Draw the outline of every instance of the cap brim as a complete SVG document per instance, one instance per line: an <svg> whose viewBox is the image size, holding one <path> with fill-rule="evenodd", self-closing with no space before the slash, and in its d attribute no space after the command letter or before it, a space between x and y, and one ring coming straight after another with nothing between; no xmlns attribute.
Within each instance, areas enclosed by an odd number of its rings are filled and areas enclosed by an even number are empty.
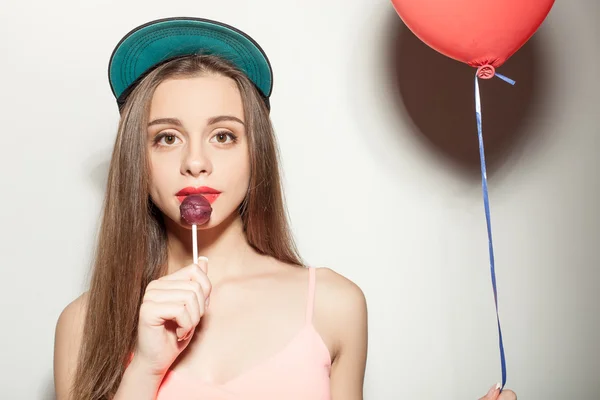
<svg viewBox="0 0 600 400"><path fill-rule="evenodd" d="M192 54L212 54L225 58L246 74L266 99L271 95L273 80L272 71L268 58L259 45L245 33L231 26L215 21L205 19L186 17L155 20L133 29L118 43L111 56L108 69L109 81L113 93L118 101L132 84L154 67L170 59Z"/></svg>

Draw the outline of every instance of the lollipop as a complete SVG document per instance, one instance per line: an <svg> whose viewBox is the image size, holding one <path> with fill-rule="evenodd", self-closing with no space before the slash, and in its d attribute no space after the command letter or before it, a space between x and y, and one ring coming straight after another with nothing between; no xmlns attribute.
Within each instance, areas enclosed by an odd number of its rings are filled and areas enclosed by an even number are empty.
<svg viewBox="0 0 600 400"><path fill-rule="evenodd" d="M193 255L193 262L197 263L198 256L197 251L197 225L202 225L208 222L211 216L212 208L208 200L203 196L198 194L196 195L189 195L181 202L180 209L181 217L188 223L192 225Z"/></svg>
<svg viewBox="0 0 600 400"><path fill-rule="evenodd" d="M180 206L180 212L183 219L188 223L194 225L203 225L210 219L212 208L208 200L203 196L198 194L196 195L187 195Z"/></svg>

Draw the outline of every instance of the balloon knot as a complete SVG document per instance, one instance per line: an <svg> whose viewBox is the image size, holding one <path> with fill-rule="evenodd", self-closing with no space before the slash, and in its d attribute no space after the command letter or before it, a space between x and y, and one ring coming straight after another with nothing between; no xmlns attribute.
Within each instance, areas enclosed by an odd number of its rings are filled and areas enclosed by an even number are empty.
<svg viewBox="0 0 600 400"><path fill-rule="evenodd" d="M491 65L488 64L480 66L477 70L477 75L479 78L486 79L490 79L494 77L495 75L495 68Z"/></svg>

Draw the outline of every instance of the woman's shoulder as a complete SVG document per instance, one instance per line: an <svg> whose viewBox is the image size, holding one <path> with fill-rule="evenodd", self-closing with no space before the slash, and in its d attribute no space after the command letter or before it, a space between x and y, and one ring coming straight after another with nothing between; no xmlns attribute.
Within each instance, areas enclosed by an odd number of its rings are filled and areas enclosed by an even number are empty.
<svg viewBox="0 0 600 400"><path fill-rule="evenodd" d="M64 345L71 348L73 344L78 344L80 341L86 314L88 299L88 292L85 292L65 306L59 316L56 324L55 337L55 342L56 350L61 350Z"/></svg>
<svg viewBox="0 0 600 400"><path fill-rule="evenodd" d="M297 287L302 287L308 283L308 268L315 268L314 309L314 316L321 319L321 316L336 323L366 320L366 301L365 296L361 288L355 282L327 266L322 266L300 267L295 265L280 263L279 267L284 266L284 281L291 283Z"/></svg>
<svg viewBox="0 0 600 400"><path fill-rule="evenodd" d="M345 300L364 301L364 294L361 288L354 282L350 279L328 267L314 267L316 272L316 282L325 294L336 297L343 297Z"/></svg>
<svg viewBox="0 0 600 400"><path fill-rule="evenodd" d="M287 278L301 285L308 281L308 268L314 268L316 276L316 282L315 289L318 296L323 296L327 299L333 300L340 299L334 302L343 307L348 301L355 305L365 302L365 297L360 287L350 279L330 268L326 266L311 266L301 267L297 265L288 264L275 260L277 264L276 269L280 269L281 265L285 267L282 271L286 271L284 274Z"/></svg>
<svg viewBox="0 0 600 400"><path fill-rule="evenodd" d="M305 293L304 285L308 284L308 268L314 268L315 272L314 305L314 316L319 320L331 321L332 324L355 323L361 324L366 323L367 306L365 296L361 288L352 280L331 268L326 266L319 266L303 267L274 260L274 270L279 270L283 274L278 274L282 279L280 283L286 282L296 287L301 287L301 293Z"/></svg>
<svg viewBox="0 0 600 400"><path fill-rule="evenodd" d="M363 291L355 282L330 268L326 267L318 267L316 271L316 278L313 322L330 350L331 358L335 366L341 353L350 354L349 358L358 360L363 358L366 351L368 317L366 300Z"/></svg>
<svg viewBox="0 0 600 400"><path fill-rule="evenodd" d="M88 292L85 292L65 306L60 315L56 324L54 350L54 380L57 398L68 398L68 392L71 385L81 342L88 300Z"/></svg>
<svg viewBox="0 0 600 400"><path fill-rule="evenodd" d="M315 297L319 298L315 300L315 305L320 307L322 312L327 313L342 319L363 318L361 314L366 313L366 298L360 286L348 278L328 267L316 267L316 278Z"/></svg>
<svg viewBox="0 0 600 400"><path fill-rule="evenodd" d="M62 321L62 323L72 322L76 320L80 320L84 319L87 307L89 292L86 291L66 305L59 316L58 321L59 325Z"/></svg>
<svg viewBox="0 0 600 400"><path fill-rule="evenodd" d="M284 272L281 277L289 282L295 282L295 284L303 285L308 282L308 272L309 268L315 269L316 280L315 284L316 296L320 297L319 302L326 301L330 306L347 307L348 302L350 302L349 307L355 306L365 302L365 297L361 289L358 285L348 278L328 267L324 266L309 266L303 267L296 265L288 264L275 260L278 265L274 268ZM281 270L281 266L286 267Z"/></svg>

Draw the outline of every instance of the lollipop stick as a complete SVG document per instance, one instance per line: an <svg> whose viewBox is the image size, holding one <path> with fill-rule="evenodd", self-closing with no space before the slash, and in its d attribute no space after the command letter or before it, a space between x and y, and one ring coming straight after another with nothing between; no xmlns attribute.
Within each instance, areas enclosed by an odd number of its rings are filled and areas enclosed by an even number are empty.
<svg viewBox="0 0 600 400"><path fill-rule="evenodd" d="M192 227L192 231L193 251L193 263L197 264L198 262L198 257L197 238L197 225L193 223Z"/></svg>

